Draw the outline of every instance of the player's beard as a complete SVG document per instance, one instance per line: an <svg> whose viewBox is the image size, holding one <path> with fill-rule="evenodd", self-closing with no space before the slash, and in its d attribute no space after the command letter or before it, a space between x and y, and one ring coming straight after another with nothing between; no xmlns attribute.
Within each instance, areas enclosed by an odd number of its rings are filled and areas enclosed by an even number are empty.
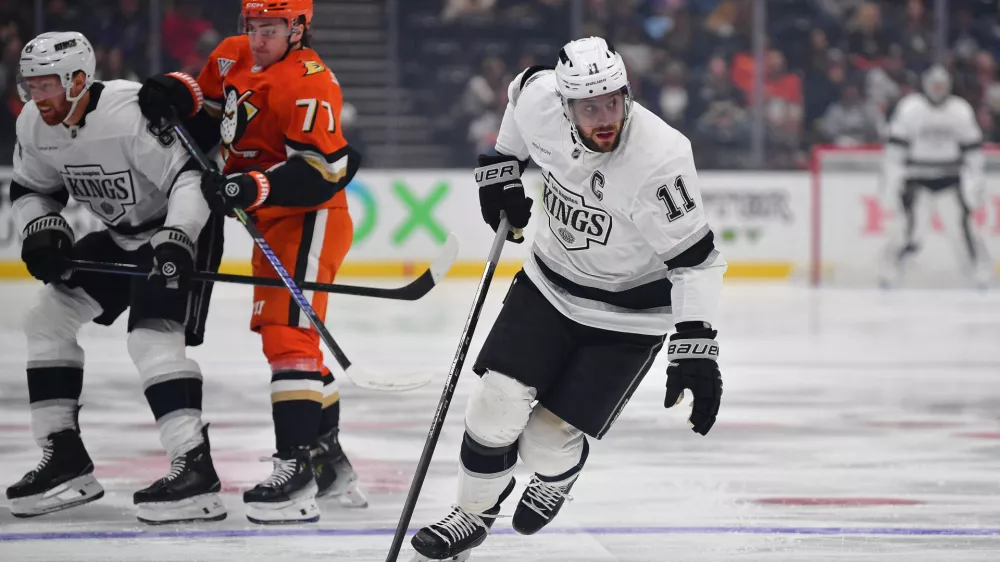
<svg viewBox="0 0 1000 562"><path fill-rule="evenodd" d="M614 124L591 128L589 133L581 132L581 140L588 148L596 152L610 152L616 147L622 131L623 121L620 121Z"/></svg>
<svg viewBox="0 0 1000 562"><path fill-rule="evenodd" d="M65 121L69 116L69 112L72 105L67 99L54 98L42 101L36 101L36 105L43 120L48 126L55 126Z"/></svg>

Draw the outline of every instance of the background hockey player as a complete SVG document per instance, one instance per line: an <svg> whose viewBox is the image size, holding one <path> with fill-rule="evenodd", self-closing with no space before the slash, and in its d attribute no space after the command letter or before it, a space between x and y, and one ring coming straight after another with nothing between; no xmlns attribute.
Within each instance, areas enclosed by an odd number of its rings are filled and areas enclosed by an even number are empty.
<svg viewBox="0 0 1000 562"><path fill-rule="evenodd" d="M513 515L513 528L524 535L537 532L557 514L588 459L587 436L599 439L606 434L651 365L671 328L665 407L675 406L686 388L694 391L692 430L704 435L713 427L720 404L722 386L713 327L726 262L714 246L714 236L706 222L689 140L632 99L623 60L603 39L591 37L566 44L554 70L532 66L513 80L494 155L481 155L477 171L483 218L496 230L503 210L514 228L527 225L531 206L519 178L530 156L543 170L545 218L529 258L515 279L473 369L482 376L467 405L457 506L445 519L420 530L411 542L421 556L435 560L465 555L481 542L515 484L511 473L519 456L534 473Z"/></svg>
<svg viewBox="0 0 1000 562"><path fill-rule="evenodd" d="M178 72L149 79L139 97L144 114L153 120L168 118L176 110L182 116L193 115L203 108L220 119L226 173L205 173L201 188L211 207L224 212L236 207L249 211L276 254L297 281L331 283L351 244L353 229L344 191L359 166L359 158L342 136L339 119L343 96L334 76L308 44L313 9L311 0L288 0L277 5L245 0L242 5L242 27L246 34L226 39L212 54L197 80ZM333 494L354 505L366 504L355 485L357 479L338 442L339 398L331 373L323 364L318 335L284 289L257 287L254 292L251 328L261 334L264 353L271 367L271 397L277 449L272 476L244 494L249 520L259 523L315 521L319 516L315 495ZM276 276L257 248L252 259L254 275ZM326 293L307 295L322 319L327 305Z"/></svg>
<svg viewBox="0 0 1000 562"><path fill-rule="evenodd" d="M139 84L124 81L94 82L95 60L91 44L79 32L46 33L29 42L21 53L19 84L28 102L18 119L11 198L15 220L23 233L22 258L32 276L46 284L25 323L28 346L27 372L33 435L44 451L40 465L7 490L14 515L30 517L99 499L104 491L93 475L93 465L81 439L78 421L85 355L77 340L78 331L87 321L109 326L129 308L127 349L136 367L159 430L161 442L172 462L169 475L134 495L139 519L151 523L222 519L227 514L217 495L221 487L211 460L206 428L201 422L202 378L198 364L186 356L185 345L201 344L212 285L187 282L186 272L218 268L222 247L222 216L212 217L200 191L200 176L176 138L142 118L137 101ZM69 258L137 264L154 269L151 278L135 278L69 270ZM70 196L86 207L108 227L77 240L60 212Z"/></svg>
<svg viewBox="0 0 1000 562"><path fill-rule="evenodd" d="M935 212L940 216L961 264L977 286L985 287L991 282L993 265L970 214L985 203L984 160L982 149L982 133L972 108L966 100L951 94L951 82L948 71L936 64L926 71L922 78L923 93L911 93L900 101L891 119L889 138L885 151L884 178L890 196L898 197L901 218L899 222L901 231L889 247L888 266L882 276L882 286L894 286L902 281L907 264L920 249L921 242Z"/></svg>

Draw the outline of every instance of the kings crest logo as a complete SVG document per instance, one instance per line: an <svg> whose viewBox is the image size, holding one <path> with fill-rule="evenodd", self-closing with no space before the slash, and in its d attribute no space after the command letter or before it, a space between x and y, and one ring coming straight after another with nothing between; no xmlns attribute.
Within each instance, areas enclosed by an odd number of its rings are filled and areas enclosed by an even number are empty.
<svg viewBox="0 0 1000 562"><path fill-rule="evenodd" d="M550 229L563 246L570 251L589 249L591 243L606 245L609 237L612 225L612 217L602 209L586 205L582 196L564 187L553 176L546 174L544 181L543 201L549 220Z"/></svg>
<svg viewBox="0 0 1000 562"><path fill-rule="evenodd" d="M220 130L226 158L231 153L241 158L250 159L255 158L259 155L259 151L241 151L233 146L246 134L247 125L259 114L260 110L249 101L253 94L252 89L242 93L232 86L225 86L225 99Z"/></svg>
<svg viewBox="0 0 1000 562"><path fill-rule="evenodd" d="M75 166L67 165L60 174L71 196L80 203L89 206L92 212L108 224L115 224L125 216L136 203L135 188L131 172L127 170L118 172L106 172L101 165L85 165Z"/></svg>

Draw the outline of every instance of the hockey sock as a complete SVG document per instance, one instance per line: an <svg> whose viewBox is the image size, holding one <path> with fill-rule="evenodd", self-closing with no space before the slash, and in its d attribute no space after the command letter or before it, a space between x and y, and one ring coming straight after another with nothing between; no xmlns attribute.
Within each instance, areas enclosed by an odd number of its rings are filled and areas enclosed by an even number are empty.
<svg viewBox="0 0 1000 562"><path fill-rule="evenodd" d="M326 368L323 374L323 397L322 412L319 430L320 435L326 434L330 431L339 427L340 415L340 397L337 385L333 374Z"/></svg>
<svg viewBox="0 0 1000 562"><path fill-rule="evenodd" d="M462 471L459 476L459 505L473 513L481 513L495 506L497 500L510 481L510 475L517 463L517 442L504 446L495 447L485 445L477 441L473 436L466 432L464 436L460 454Z"/></svg>
<svg viewBox="0 0 1000 562"><path fill-rule="evenodd" d="M145 395L159 430L161 443L170 458L175 459L204 442L201 419L203 388L201 370L194 360L187 358L185 348L185 333L182 325L176 322L162 319L145 319L139 321L128 335L128 350L142 382Z"/></svg>
<svg viewBox="0 0 1000 562"><path fill-rule="evenodd" d="M66 429L79 430L77 418L80 396L82 391L83 373L82 367L58 366L60 367L28 367L27 376L33 438L40 446L44 445L49 435Z"/></svg>
<svg viewBox="0 0 1000 562"><path fill-rule="evenodd" d="M276 450L281 453L300 447L312 447L319 435L320 425L323 414L323 378L320 371L312 371L285 370L273 373L271 380L272 413L276 439Z"/></svg>
<svg viewBox="0 0 1000 562"><path fill-rule="evenodd" d="M160 434L161 443L170 458L174 459L203 443L201 415L202 407L202 378L182 377L150 385L145 390L145 395L152 411Z"/></svg>

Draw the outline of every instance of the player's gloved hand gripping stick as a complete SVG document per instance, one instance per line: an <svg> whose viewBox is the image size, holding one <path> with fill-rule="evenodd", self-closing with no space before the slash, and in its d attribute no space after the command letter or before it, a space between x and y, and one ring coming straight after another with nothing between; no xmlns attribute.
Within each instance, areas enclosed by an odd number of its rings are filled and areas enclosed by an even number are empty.
<svg viewBox="0 0 1000 562"><path fill-rule="evenodd" d="M242 209L234 208L232 213L244 226L258 248L280 278L281 283L287 288L296 304L308 319L349 379L357 386L378 390L400 391L422 387L431 381L432 373L422 373L391 375L376 375L361 369L350 361L329 332L295 281L274 253L270 246L256 226ZM195 160L204 172L216 169L213 164L196 144L176 115L170 121L173 130L182 144Z"/></svg>

